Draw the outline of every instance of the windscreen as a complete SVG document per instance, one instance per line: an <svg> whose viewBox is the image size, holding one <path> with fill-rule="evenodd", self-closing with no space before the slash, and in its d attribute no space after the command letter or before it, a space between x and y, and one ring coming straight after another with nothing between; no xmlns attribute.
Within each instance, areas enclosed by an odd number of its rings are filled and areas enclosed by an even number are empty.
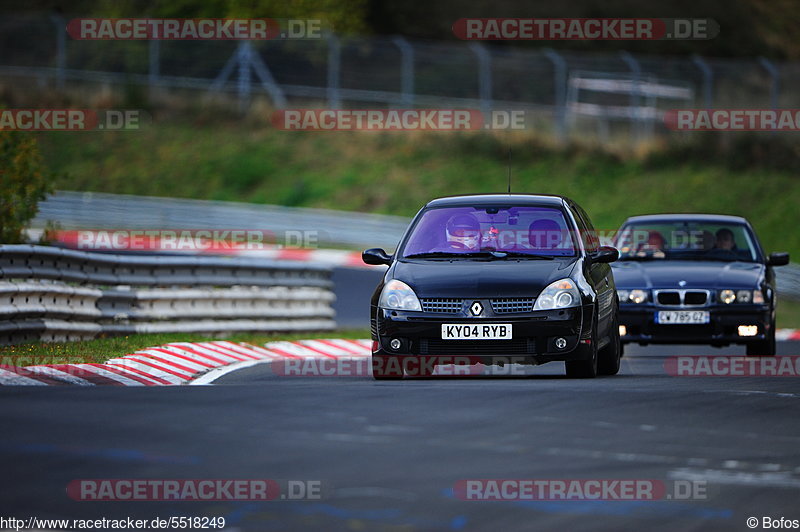
<svg viewBox="0 0 800 532"><path fill-rule="evenodd" d="M620 250L620 260L693 260L738 261L754 262L758 257L757 248L748 228L744 224L685 221L676 221L653 223L644 222L627 224L619 233L615 245Z"/></svg>
<svg viewBox="0 0 800 532"><path fill-rule="evenodd" d="M483 252L503 252L517 256L547 256L560 257L576 255L573 234L561 210L557 208L522 206L475 207L459 207L435 208L427 210L415 224L403 250L403 258L447 256L451 257L468 256Z"/></svg>

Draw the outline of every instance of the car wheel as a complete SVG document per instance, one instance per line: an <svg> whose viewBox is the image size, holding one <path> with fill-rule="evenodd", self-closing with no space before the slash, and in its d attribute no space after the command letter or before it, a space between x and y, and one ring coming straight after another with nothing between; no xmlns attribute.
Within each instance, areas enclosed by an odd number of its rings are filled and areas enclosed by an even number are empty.
<svg viewBox="0 0 800 532"><path fill-rule="evenodd" d="M372 354L372 372L374 380L395 380L402 379L403 375L403 371L400 359L398 357L387 355L380 355Z"/></svg>
<svg viewBox="0 0 800 532"><path fill-rule="evenodd" d="M746 344L746 352L747 356L776 356L776 349L775 326L773 322L770 328L770 332L766 340Z"/></svg>
<svg viewBox="0 0 800 532"><path fill-rule="evenodd" d="M616 375L620 368L620 359L622 355L621 343L619 333L618 318L614 317L612 324L612 329L609 344L599 351L598 356L598 373L602 375Z"/></svg>
<svg viewBox="0 0 800 532"><path fill-rule="evenodd" d="M596 326L596 318L595 323L588 348L590 354L588 358L582 360L566 361L565 364L567 377L572 378L593 378L597 376L598 370L598 356Z"/></svg>

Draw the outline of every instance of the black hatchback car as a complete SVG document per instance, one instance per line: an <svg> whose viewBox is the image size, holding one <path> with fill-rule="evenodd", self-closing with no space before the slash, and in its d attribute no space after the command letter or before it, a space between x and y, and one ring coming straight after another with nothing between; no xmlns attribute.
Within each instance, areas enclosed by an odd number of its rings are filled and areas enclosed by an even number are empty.
<svg viewBox="0 0 800 532"><path fill-rule="evenodd" d="M366 264L390 266L371 300L371 318L373 375L377 379L397 379L407 375L429 376L439 364L539 364L551 361L565 361L568 377L588 377L619 372L621 350L617 317L618 303L613 275L608 263L618 259L617 249L599 246L596 238L583 236L595 234L587 213L573 201L559 196L511 194L491 194L440 198L427 203L413 219L392 257L381 249L369 249L362 254Z"/></svg>
<svg viewBox="0 0 800 532"><path fill-rule="evenodd" d="M613 267L618 286L620 304L620 321L623 343L658 344L708 344L719 347L731 344L745 344L748 356L771 356L775 354L775 316L776 308L774 266L789 264L789 253L776 253L766 256L753 229L743 217L702 214L663 214L631 217L624 222L614 242L621 254L620 259Z"/></svg>

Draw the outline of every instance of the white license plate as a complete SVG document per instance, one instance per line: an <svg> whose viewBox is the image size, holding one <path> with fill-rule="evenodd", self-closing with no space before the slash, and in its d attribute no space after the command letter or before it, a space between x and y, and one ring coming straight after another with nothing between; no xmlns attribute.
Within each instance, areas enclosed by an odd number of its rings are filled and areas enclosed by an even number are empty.
<svg viewBox="0 0 800 532"><path fill-rule="evenodd" d="M451 340L512 340L512 324L493 324L442 324L441 329L441 335L442 339Z"/></svg>
<svg viewBox="0 0 800 532"><path fill-rule="evenodd" d="M659 311L656 315L656 323L663 324L707 324L710 320L710 315L709 311Z"/></svg>

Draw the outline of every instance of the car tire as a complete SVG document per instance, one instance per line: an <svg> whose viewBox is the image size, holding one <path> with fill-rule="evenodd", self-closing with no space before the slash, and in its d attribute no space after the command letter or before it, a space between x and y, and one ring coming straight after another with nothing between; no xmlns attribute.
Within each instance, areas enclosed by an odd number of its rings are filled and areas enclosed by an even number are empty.
<svg viewBox="0 0 800 532"><path fill-rule="evenodd" d="M619 372L620 366L620 361L622 354L622 350L619 332L618 319L615 315L611 327L610 342L598 352L598 374L603 375L615 375Z"/></svg>
<svg viewBox="0 0 800 532"><path fill-rule="evenodd" d="M382 355L372 354L372 375L375 380L398 380L403 378L403 371L400 358L399 357L388 355Z"/></svg>
<svg viewBox="0 0 800 532"><path fill-rule="evenodd" d="M776 356L776 349L775 326L773 322L770 328L770 332L767 339L760 341L749 343L746 346L746 352L747 356Z"/></svg>
<svg viewBox="0 0 800 532"><path fill-rule="evenodd" d="M588 348L590 354L588 358L580 360L565 361L566 374L568 378L593 378L597 376L598 370L598 356L596 326L597 321L596 318Z"/></svg>

